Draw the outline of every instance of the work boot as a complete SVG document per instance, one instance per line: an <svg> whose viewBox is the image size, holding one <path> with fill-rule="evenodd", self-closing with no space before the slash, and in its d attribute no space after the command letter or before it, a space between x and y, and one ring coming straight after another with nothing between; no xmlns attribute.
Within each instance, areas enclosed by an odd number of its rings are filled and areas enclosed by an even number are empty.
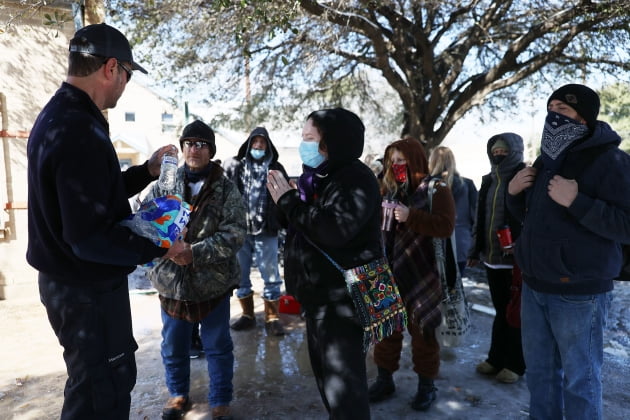
<svg viewBox="0 0 630 420"><path fill-rule="evenodd" d="M212 419L215 420L233 420L233 416L231 415L231 411L229 406L225 405L223 406L218 406L212 407Z"/></svg>
<svg viewBox="0 0 630 420"><path fill-rule="evenodd" d="M248 330L254 328L256 324L256 321L254 313L254 309L253 292L251 294L243 298L239 298L239 301L242 308L242 313L241 317L230 326L234 331Z"/></svg>
<svg viewBox="0 0 630 420"><path fill-rule="evenodd" d="M428 410L431 405L436 398L436 393L437 389L434 385L433 380L422 376L418 374L419 380L417 392L411 404L412 409L419 411L424 411Z"/></svg>
<svg viewBox="0 0 630 420"><path fill-rule="evenodd" d="M165 405L162 412L162 420L179 420L184 416L186 412L190 410L191 406L190 402L189 397L185 396L179 396L170 398Z"/></svg>
<svg viewBox="0 0 630 420"><path fill-rule="evenodd" d="M279 300L268 300L264 299L265 325L265 329L268 335L277 336L283 336L285 333L281 322L278 316L278 310Z"/></svg>
<svg viewBox="0 0 630 420"><path fill-rule="evenodd" d="M368 392L368 398L370 402L377 402L382 401L388 398L395 393L395 382L394 384L392 373L382 367L378 367L378 375L376 381L369 387Z"/></svg>

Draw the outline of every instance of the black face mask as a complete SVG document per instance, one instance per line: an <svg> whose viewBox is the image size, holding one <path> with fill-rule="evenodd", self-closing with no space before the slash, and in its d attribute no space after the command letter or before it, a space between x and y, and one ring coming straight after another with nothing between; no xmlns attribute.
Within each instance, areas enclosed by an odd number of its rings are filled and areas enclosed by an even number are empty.
<svg viewBox="0 0 630 420"><path fill-rule="evenodd" d="M493 163L497 165L501 163L506 157L506 155L495 155L494 157L493 155L491 159L492 163Z"/></svg>

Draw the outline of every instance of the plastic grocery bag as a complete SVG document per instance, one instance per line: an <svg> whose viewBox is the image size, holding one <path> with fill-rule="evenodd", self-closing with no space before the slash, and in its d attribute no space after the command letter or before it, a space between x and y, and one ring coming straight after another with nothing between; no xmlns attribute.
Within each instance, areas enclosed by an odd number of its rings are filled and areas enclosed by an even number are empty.
<svg viewBox="0 0 630 420"><path fill-rule="evenodd" d="M138 211L119 223L129 228L135 233L149 239L162 248L170 248L173 243L177 241L188 222L190 217L190 205L184 201L179 194L158 197L141 205Z"/></svg>

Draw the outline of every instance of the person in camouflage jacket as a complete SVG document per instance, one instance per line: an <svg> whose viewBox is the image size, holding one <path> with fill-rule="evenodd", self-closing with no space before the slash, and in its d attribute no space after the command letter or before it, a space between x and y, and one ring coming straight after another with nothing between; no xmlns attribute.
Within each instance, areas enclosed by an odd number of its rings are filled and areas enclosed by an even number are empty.
<svg viewBox="0 0 630 420"><path fill-rule="evenodd" d="M185 164L177 170L176 187L170 191L162 190L157 182L153 186L146 200L168 194L180 194L193 208L184 238L188 251L168 260L159 261L148 274L159 294L163 324L161 352L166 375L166 385L171 396L163 410L163 419L180 419L191 406L189 396L191 335L198 322L200 336L207 363L210 380L208 398L213 418L231 419L229 405L233 396L232 382L234 361L232 341L229 328L230 308L230 295L239 286L240 270L236 255L243 243L246 234L244 201L236 185L224 176L223 168L211 160L216 151L214 132L202 121L194 121L185 127L180 138L180 146L184 154Z"/></svg>

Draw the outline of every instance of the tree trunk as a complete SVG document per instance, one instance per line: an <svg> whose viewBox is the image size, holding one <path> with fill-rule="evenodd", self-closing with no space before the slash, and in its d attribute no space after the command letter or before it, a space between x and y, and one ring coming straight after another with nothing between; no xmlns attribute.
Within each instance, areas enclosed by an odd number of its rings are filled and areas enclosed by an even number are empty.
<svg viewBox="0 0 630 420"><path fill-rule="evenodd" d="M101 23L105 21L105 11L104 2L101 0L85 0L84 13L84 25L96 24Z"/></svg>

